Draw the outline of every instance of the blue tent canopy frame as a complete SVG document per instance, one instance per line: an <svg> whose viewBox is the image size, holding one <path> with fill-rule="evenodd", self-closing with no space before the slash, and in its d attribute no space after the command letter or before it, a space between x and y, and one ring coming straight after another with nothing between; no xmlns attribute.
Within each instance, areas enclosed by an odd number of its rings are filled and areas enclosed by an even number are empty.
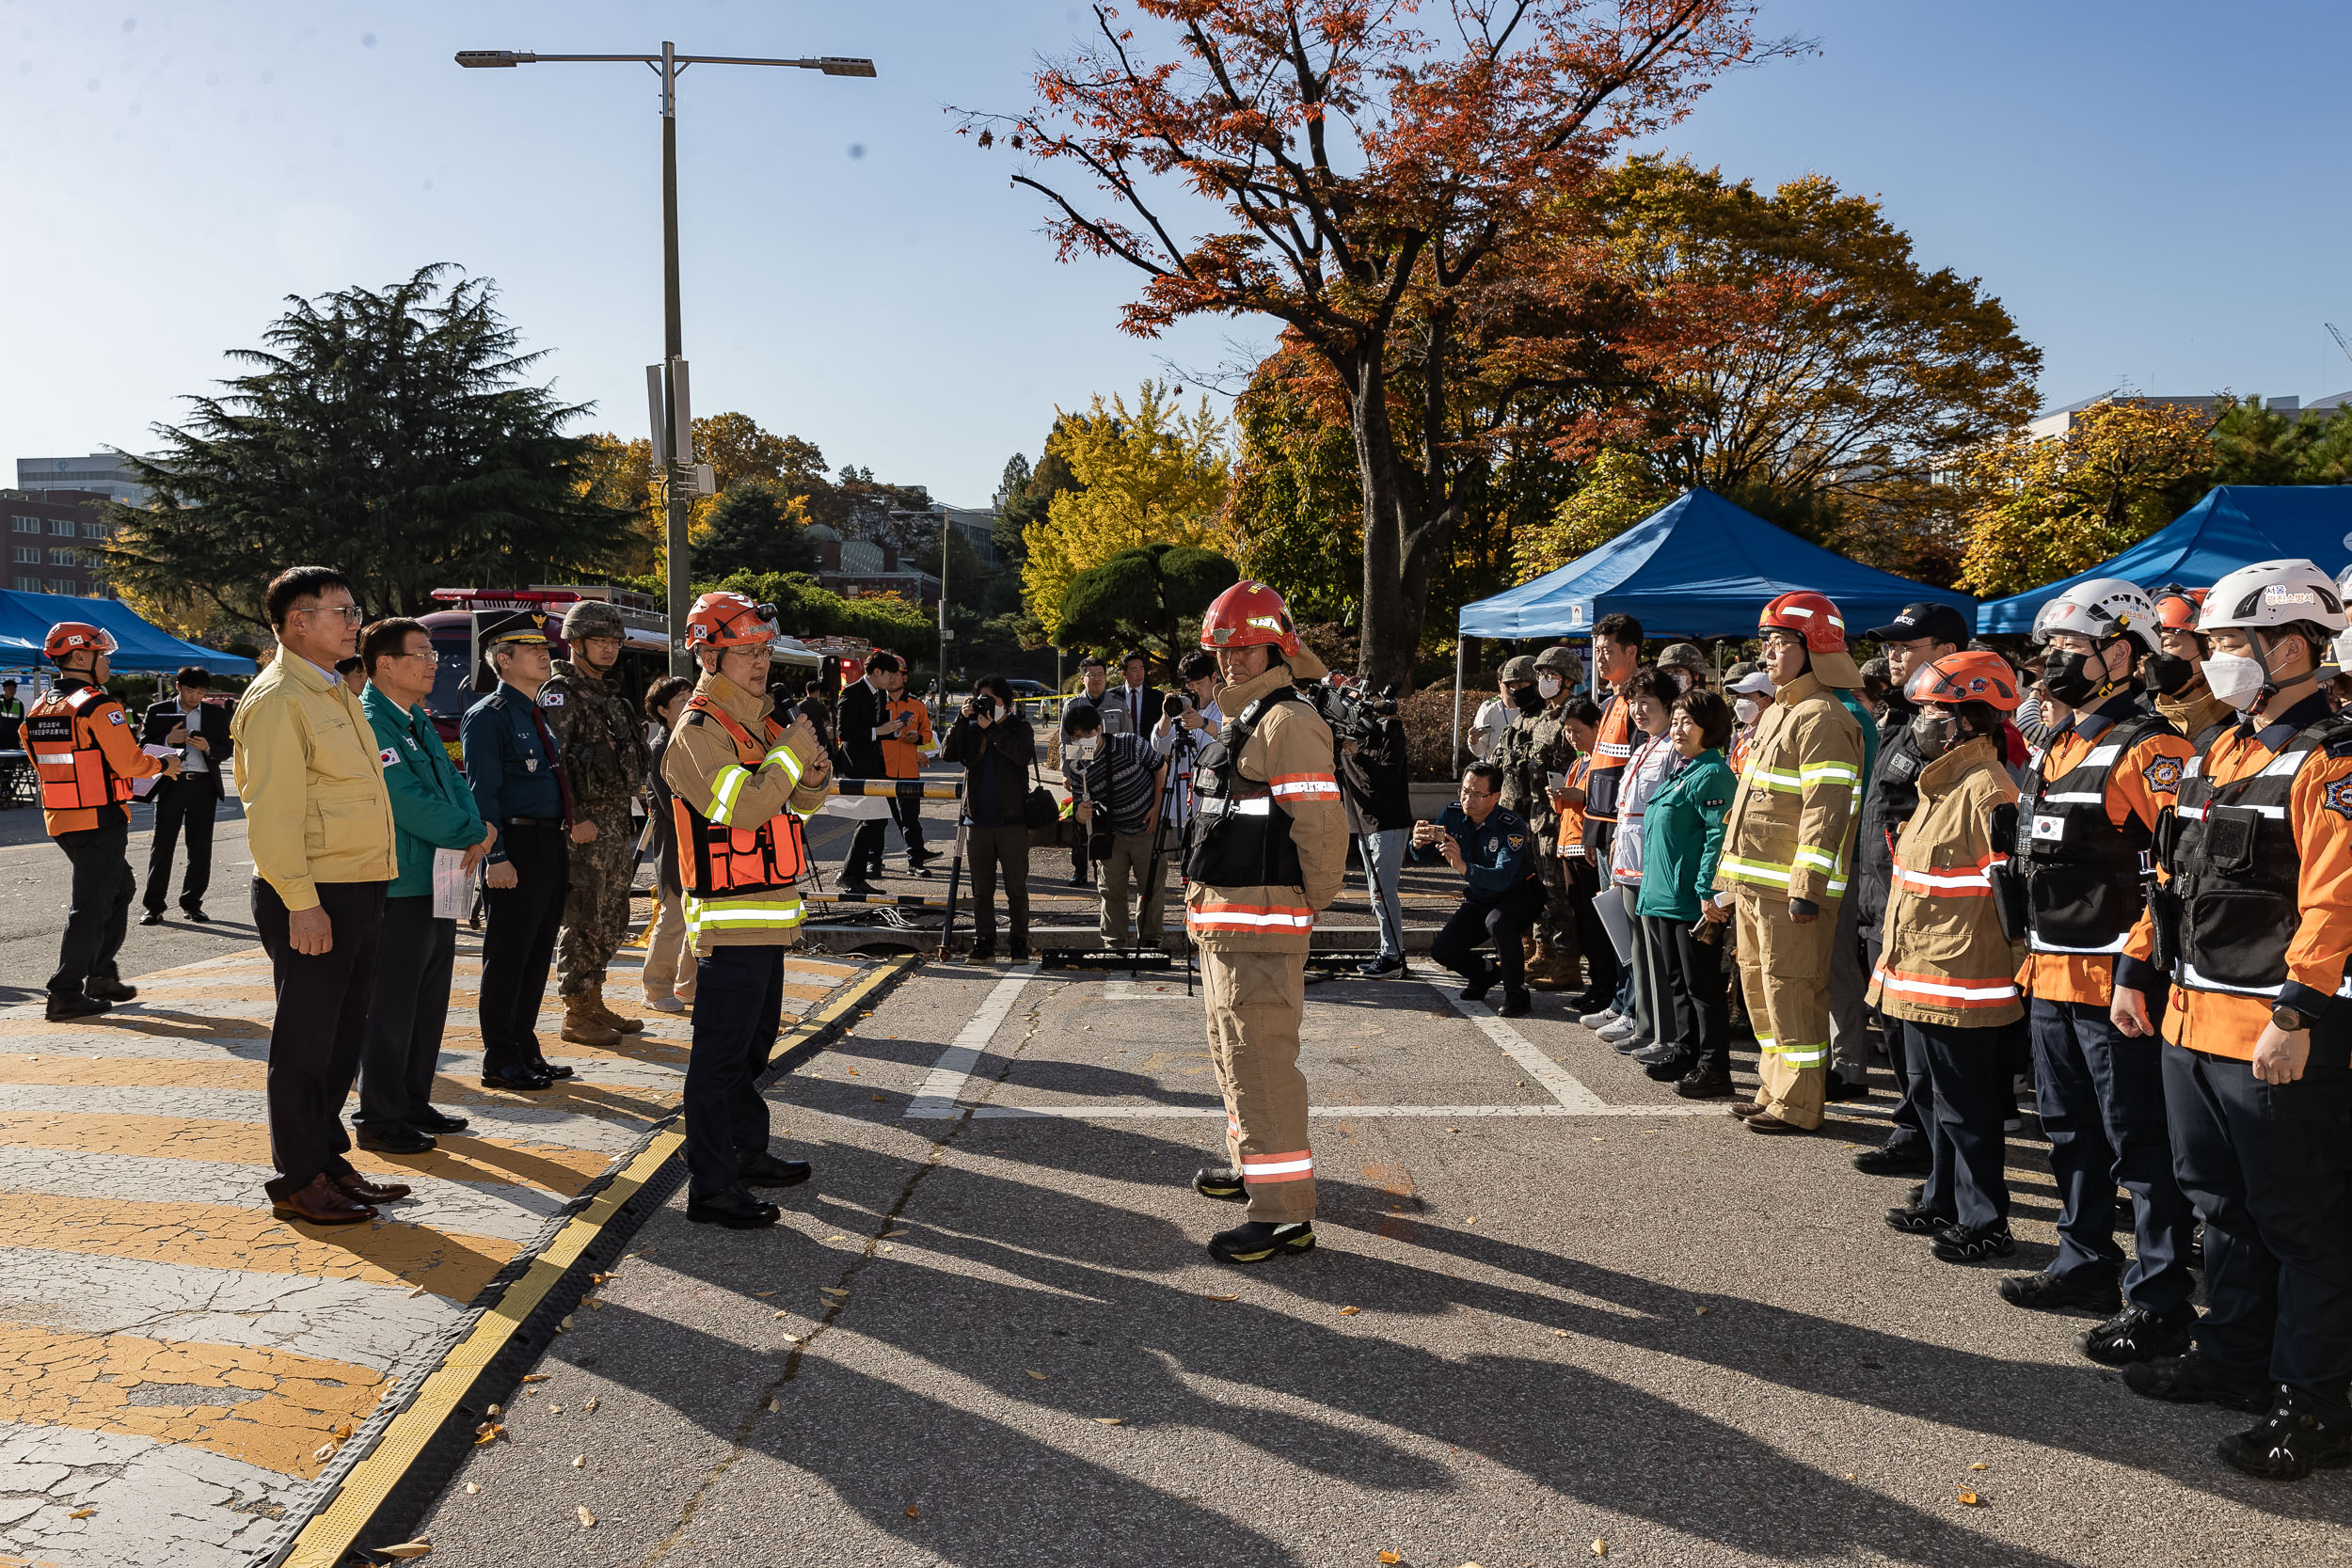
<svg viewBox="0 0 2352 1568"><path fill-rule="evenodd" d="M79 620L99 626L113 636L119 646L110 660L114 671L126 673L167 673L194 663L218 673L252 674L259 669L254 660L183 640L153 626L119 601L70 595L0 591L0 668L27 671L39 663L49 628L59 622Z"/></svg>
<svg viewBox="0 0 2352 1568"><path fill-rule="evenodd" d="M1610 613L1631 613L1651 636L1714 638L1754 636L1762 605L1782 593L1804 588L1824 594L1837 605L1851 636L1892 620L1906 604L1941 600L1968 614L1976 610L1976 599L1861 564L1789 533L1706 489L1692 489L1610 542L1532 581L1462 609L1459 636L1512 640L1549 636L1588 636L1595 622Z"/></svg>
<svg viewBox="0 0 2352 1568"><path fill-rule="evenodd" d="M2309 559L2334 578L2352 562L2352 485L2282 486L2217 486L2173 523L2084 573L1978 607L1976 625L1979 633L2027 635L2042 606L2074 585L2095 578L2119 578L2150 589L2175 582L2193 588L2207 587L2236 567L2277 559Z"/></svg>

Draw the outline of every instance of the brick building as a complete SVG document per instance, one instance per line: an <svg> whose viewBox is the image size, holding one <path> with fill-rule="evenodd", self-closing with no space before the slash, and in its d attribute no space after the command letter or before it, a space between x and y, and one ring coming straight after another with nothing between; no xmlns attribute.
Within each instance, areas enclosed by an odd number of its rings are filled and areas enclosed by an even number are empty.
<svg viewBox="0 0 2352 1568"><path fill-rule="evenodd" d="M4 518L8 554L5 585L12 591L90 596L112 596L104 585L103 573L91 563L95 548L103 545L110 535L103 508L108 497L86 491L53 489L41 491L0 490L0 518Z"/></svg>

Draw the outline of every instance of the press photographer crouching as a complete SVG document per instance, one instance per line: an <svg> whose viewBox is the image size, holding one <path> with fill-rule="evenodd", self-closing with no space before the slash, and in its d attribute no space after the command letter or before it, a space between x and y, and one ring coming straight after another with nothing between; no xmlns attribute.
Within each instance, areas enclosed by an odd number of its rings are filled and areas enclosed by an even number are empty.
<svg viewBox="0 0 2352 1568"><path fill-rule="evenodd" d="M1008 681L992 673L977 683L975 695L963 704L943 744L942 756L965 768L965 857L972 875L975 938L969 956L974 963L995 958L995 887L1001 867L1009 923L1009 958L1016 963L1028 961L1028 862L1031 838L1025 809L1035 744L1033 730L1018 708Z"/></svg>
<svg viewBox="0 0 2352 1568"><path fill-rule="evenodd" d="M1533 1008L1524 977L1524 936L1543 908L1544 896L1533 835L1523 820L1500 805L1502 773L1493 764L1478 762L1464 770L1457 804L1445 809L1437 822L1417 821L1412 831L1413 847L1423 861L1439 859L1467 879L1465 898L1432 942L1431 957L1468 980L1460 994L1465 1001L1481 1001L1500 979L1505 994L1500 1016L1523 1017ZM1474 949L1490 937L1495 944L1498 961L1490 961Z"/></svg>

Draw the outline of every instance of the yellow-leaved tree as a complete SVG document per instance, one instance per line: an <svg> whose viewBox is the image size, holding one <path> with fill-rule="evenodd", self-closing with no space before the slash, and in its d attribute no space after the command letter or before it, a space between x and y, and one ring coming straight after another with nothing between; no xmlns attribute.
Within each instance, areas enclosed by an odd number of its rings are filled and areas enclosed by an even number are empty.
<svg viewBox="0 0 2352 1568"><path fill-rule="evenodd" d="M1055 494L1046 517L1023 531L1027 554L1022 576L1024 603L1051 636L1058 630L1063 596L1072 578L1120 551L1157 542L1194 546L1209 544L1226 496L1230 467L1226 423L1212 413L1205 396L1189 416L1182 410L1167 384L1146 380L1132 410L1121 396L1093 397L1087 412L1059 418L1048 446L1084 487Z"/></svg>
<svg viewBox="0 0 2352 1568"><path fill-rule="evenodd" d="M2117 399L2096 404L2076 417L2065 436L2037 440L2021 434L1977 451L1966 463L1965 555L1957 586L1985 597L2005 596L2077 574L2131 546L2171 521L2204 494L2215 467L2210 418L2194 407Z"/></svg>
<svg viewBox="0 0 2352 1568"><path fill-rule="evenodd" d="M1648 461L1639 453L1607 448L1583 464L1578 487L1544 522L1522 531L1513 543L1513 562L1517 581L1525 582L1563 565L1613 539L1674 498L1674 489L1656 476Z"/></svg>

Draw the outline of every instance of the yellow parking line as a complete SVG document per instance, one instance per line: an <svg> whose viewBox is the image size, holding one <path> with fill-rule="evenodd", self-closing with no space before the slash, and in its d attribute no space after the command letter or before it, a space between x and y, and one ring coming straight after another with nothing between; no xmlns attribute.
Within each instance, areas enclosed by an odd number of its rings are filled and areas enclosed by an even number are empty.
<svg viewBox="0 0 2352 1568"><path fill-rule="evenodd" d="M581 1213L576 1215L424 1382L415 1400L388 1424L375 1447L346 1476L333 1503L303 1528L284 1561L284 1568L332 1568L342 1560L389 1493L489 1364L614 1215L683 1146L682 1131L663 1131ZM882 963L832 1004L794 1024L779 1039L774 1055L781 1056L843 1018L919 961L909 955Z"/></svg>
<svg viewBox="0 0 2352 1568"><path fill-rule="evenodd" d="M269 1167L268 1128L258 1123L79 1113L24 1113L0 1115L0 1147L63 1149ZM433 1153L394 1158L355 1148L347 1158L365 1174L399 1177L406 1173L460 1181L534 1187L566 1196L577 1195L611 1165L612 1155L601 1151L532 1143L499 1142L463 1135L443 1135Z"/></svg>

